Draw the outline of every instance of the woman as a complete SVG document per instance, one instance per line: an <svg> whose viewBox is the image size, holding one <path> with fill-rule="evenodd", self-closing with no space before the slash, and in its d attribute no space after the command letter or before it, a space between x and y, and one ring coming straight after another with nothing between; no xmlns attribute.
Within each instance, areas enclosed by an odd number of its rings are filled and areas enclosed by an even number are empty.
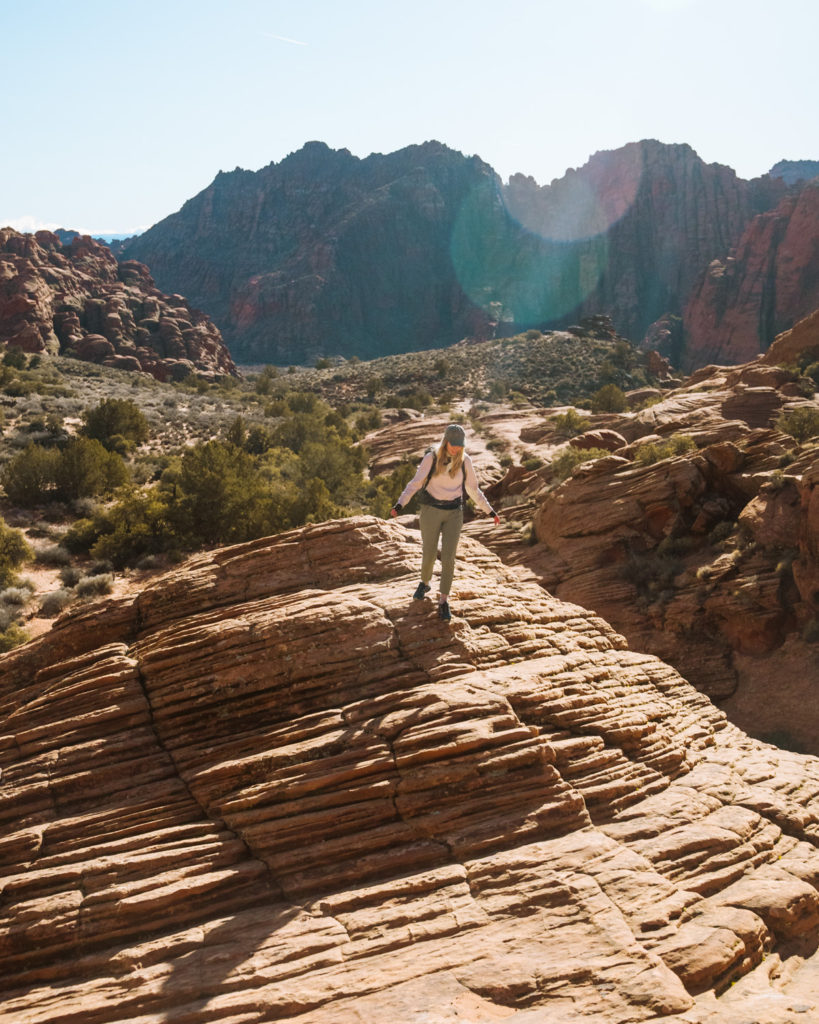
<svg viewBox="0 0 819 1024"><path fill-rule="evenodd" d="M415 475L407 485L390 512L391 516L396 516L418 490L420 505L419 520L422 538L422 556L421 581L413 596L417 599L423 599L429 590L440 537L441 541L441 574L438 601L438 614L443 621L450 621L451 615L448 600L454 572L456 553L463 522L463 488L482 510L493 517L496 525L501 521L480 489L471 459L464 451L465 432L459 424L449 424L437 451L431 450L424 456Z"/></svg>

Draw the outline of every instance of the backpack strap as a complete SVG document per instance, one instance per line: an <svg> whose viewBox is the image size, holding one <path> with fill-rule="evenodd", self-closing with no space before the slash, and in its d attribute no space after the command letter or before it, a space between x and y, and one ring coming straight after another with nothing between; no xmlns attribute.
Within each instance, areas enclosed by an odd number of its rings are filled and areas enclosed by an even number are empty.
<svg viewBox="0 0 819 1024"><path fill-rule="evenodd" d="M436 466L436 448L430 447L425 454L432 454L433 458L432 465L423 485L422 490L426 488L435 472ZM466 471L465 464L462 462L462 497L464 508L470 499L466 489Z"/></svg>

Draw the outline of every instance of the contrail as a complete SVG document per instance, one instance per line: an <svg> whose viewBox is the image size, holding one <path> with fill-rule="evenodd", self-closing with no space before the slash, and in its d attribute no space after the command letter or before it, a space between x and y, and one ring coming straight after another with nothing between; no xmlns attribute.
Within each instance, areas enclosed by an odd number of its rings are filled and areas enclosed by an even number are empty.
<svg viewBox="0 0 819 1024"><path fill-rule="evenodd" d="M301 41L275 34L265 32L264 35L273 39L291 44L301 46L308 46L306 42Z"/></svg>

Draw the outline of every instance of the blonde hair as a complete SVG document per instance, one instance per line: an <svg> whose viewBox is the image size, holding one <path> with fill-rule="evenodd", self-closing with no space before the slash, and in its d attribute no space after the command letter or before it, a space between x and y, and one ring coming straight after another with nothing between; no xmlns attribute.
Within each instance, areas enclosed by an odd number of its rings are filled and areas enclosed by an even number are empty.
<svg viewBox="0 0 819 1024"><path fill-rule="evenodd" d="M437 450L435 460L435 475L439 475L443 473L448 469L450 476L454 477L461 469L463 461L464 451L464 447L457 447L455 455L449 455L446 438L441 443Z"/></svg>

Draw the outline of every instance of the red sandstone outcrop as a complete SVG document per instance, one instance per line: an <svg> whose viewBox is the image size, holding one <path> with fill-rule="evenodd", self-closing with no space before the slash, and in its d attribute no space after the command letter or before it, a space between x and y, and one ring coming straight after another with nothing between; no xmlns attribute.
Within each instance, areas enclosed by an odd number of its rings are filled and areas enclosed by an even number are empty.
<svg viewBox="0 0 819 1024"><path fill-rule="evenodd" d="M505 525L497 531L480 518L466 528L508 563L528 566L550 592L598 612L627 638L630 646L662 657L716 701L746 732L818 754L819 718L809 680L816 679L819 626L819 448L814 440L801 445L775 427L780 414L801 406L819 410L817 398L805 398L805 381L777 363L797 361L818 344L815 315L779 338L770 364L762 359L740 367L706 367L654 405L634 413L589 415L593 429L568 443L559 435L548 409L521 428L517 449L535 443L547 463L540 469L514 465L490 484L487 495L502 512ZM581 447L596 437L595 449L614 433L626 442L607 457L582 465L561 485L554 484L551 460L561 447ZM480 422L482 443L494 447L494 431L488 419ZM662 447L676 440L695 446L687 451Z"/></svg>
<svg viewBox="0 0 819 1024"><path fill-rule="evenodd" d="M234 1024L280 1020L309 1024L427 1020L437 1024L554 1021L783 1024L819 1014L815 936L819 921L819 762L750 741L668 665L632 650L602 619L550 596L521 570L507 569L480 544L464 539L451 626L441 624L426 602L411 601L419 560L418 536L400 523L358 517L196 557L131 598L102 602L58 621L51 633L0 659L3 877L0 936L3 1024L107 1024L118 1021Z"/></svg>
<svg viewBox="0 0 819 1024"><path fill-rule="evenodd" d="M680 365L689 369L708 362L743 363L765 351L776 336L819 307L819 279L815 271L819 256L819 179L784 198L774 210L759 214L750 222L732 255L717 254L689 298L684 314L684 351Z"/></svg>
<svg viewBox="0 0 819 1024"><path fill-rule="evenodd" d="M132 260L119 264L107 246L80 235L64 246L56 235L44 230L27 236L8 228L0 229L0 342L31 352L73 352L78 358L126 370L142 370L163 381L180 379L192 372L207 375L235 374L235 367L216 326L203 314L191 308L181 295L164 296L155 286L146 267Z"/></svg>

